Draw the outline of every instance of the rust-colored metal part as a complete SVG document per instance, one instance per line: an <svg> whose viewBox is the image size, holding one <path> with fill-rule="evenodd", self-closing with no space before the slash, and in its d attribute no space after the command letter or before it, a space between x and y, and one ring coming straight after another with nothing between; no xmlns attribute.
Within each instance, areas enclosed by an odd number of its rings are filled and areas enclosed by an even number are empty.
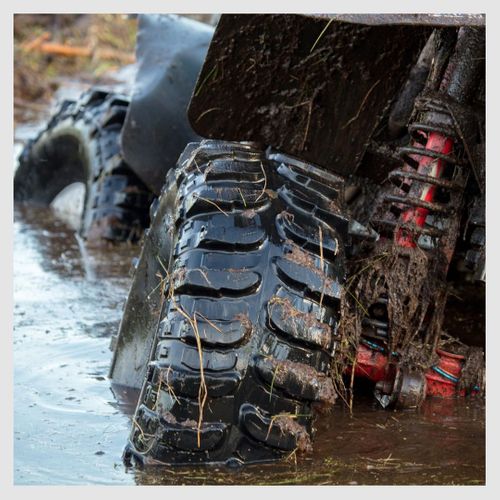
<svg viewBox="0 0 500 500"><path fill-rule="evenodd" d="M464 162L457 157L456 146L461 144L464 139L452 106L457 104L463 106L470 100L479 81L484 52L484 30L468 27L460 30L455 48L444 73L439 82L439 89L435 92L431 87L436 85L431 79L426 90L416 104L416 114L418 118L411 123L408 128L413 137L413 145L399 149L406 163L403 169L393 171L389 177L401 180L400 188L407 193L400 196L392 194L386 195L386 202L399 205L403 210L398 220L402 227L396 228L396 244L405 247L417 247L418 237L426 228L429 216L433 216L433 225L430 229L437 230L440 237L439 246L445 257L445 261L449 263L452 257L460 221L462 202L462 193L465 187L466 176L461 172ZM446 203L435 202L439 189L450 191L450 200ZM447 166L453 167L446 175ZM444 178L447 174L449 179Z"/></svg>

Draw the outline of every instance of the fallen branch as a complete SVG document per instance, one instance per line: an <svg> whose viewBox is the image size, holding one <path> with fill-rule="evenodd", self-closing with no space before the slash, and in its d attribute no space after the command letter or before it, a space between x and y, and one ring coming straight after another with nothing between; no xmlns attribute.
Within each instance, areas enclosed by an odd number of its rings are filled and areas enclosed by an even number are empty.
<svg viewBox="0 0 500 500"><path fill-rule="evenodd" d="M76 46L68 45L63 43L49 42L50 37L50 33L46 32L33 40L23 45L22 49L27 52L36 51L46 54L67 57L87 57L99 60L117 60L123 63L131 63L135 62L135 55L111 48L100 48L94 49L89 46Z"/></svg>
<svg viewBox="0 0 500 500"><path fill-rule="evenodd" d="M45 42L51 38L51 36L49 32L43 32L43 33L32 40L28 42L23 43L21 46L22 50L26 51L27 52L31 51L37 48L44 42Z"/></svg>

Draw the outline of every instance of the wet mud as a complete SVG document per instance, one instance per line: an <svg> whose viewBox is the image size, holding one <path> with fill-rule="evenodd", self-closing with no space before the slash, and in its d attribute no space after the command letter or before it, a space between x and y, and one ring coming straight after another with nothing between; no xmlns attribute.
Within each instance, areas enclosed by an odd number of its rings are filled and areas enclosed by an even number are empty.
<svg viewBox="0 0 500 500"><path fill-rule="evenodd" d="M461 401L427 400L419 412L386 412L372 405L370 400L358 398L353 417L342 405L337 405L332 414L318 422L314 444L314 453L306 456L292 455L283 463L248 466L241 469L231 470L216 467L206 468L160 468L134 471L136 483L141 485L176 484L209 485L215 484L328 485L378 485L463 484L484 484L484 409L481 404Z"/></svg>

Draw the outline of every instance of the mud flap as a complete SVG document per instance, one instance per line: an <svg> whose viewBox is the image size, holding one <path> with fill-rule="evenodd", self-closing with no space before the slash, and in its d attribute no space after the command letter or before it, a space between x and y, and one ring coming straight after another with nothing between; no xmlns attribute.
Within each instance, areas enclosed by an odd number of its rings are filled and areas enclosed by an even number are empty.
<svg viewBox="0 0 500 500"><path fill-rule="evenodd" d="M211 139L256 141L315 164L341 175L353 174L359 165L372 135L385 116L392 101L404 83L431 31L429 26L407 25L367 25L305 15L285 14L274 15L264 14L240 15L226 14L221 16L189 106L189 120L198 134Z"/></svg>

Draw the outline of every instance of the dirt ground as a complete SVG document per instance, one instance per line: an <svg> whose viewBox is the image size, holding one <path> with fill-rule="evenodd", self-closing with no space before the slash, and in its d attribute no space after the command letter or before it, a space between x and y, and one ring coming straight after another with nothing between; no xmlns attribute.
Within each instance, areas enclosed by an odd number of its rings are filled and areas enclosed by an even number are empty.
<svg viewBox="0 0 500 500"><path fill-rule="evenodd" d="M85 14L15 14L14 19L14 116L15 122L32 120L49 103L62 82L73 78L93 84L109 83L110 75L122 66L132 63L135 58L135 46L137 27L137 19L136 15L106 14L93 15ZM185 16L207 23L212 20L212 14L189 14Z"/></svg>
<svg viewBox="0 0 500 500"><path fill-rule="evenodd" d="M106 76L120 67L133 61L137 20L129 16L112 14L94 15L16 14L14 18L14 117L16 122L26 120L46 106L53 96L63 78L73 77L96 84L106 80ZM75 49L86 49L90 55L75 55Z"/></svg>

